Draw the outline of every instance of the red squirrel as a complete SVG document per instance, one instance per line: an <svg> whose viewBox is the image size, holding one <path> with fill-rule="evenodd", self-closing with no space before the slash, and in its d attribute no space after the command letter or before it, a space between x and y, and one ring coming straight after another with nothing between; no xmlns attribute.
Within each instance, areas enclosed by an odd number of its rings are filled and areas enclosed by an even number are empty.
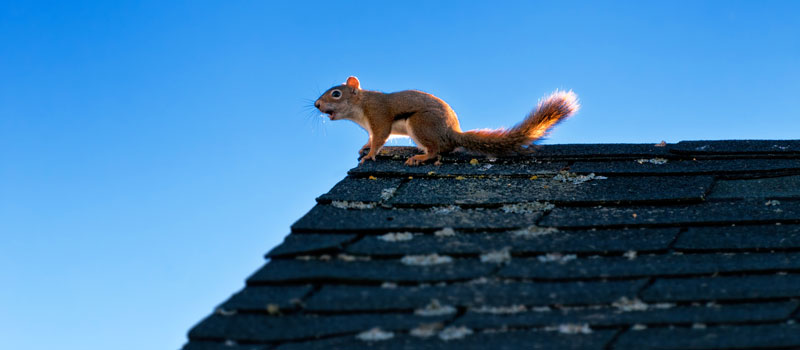
<svg viewBox="0 0 800 350"><path fill-rule="evenodd" d="M412 166L437 158L437 165L439 154L452 151L458 147L484 154L496 156L527 152L525 147L544 136L558 123L576 112L579 108L577 97L572 91L557 91L540 102L537 106L522 122L510 129L482 130L461 131L456 114L446 102L430 94L414 90L407 90L391 93L385 93L360 89L360 81L355 76L349 76L344 84L330 88L315 101L315 107L329 116L330 120L348 119L355 122L369 133L369 140L359 151L359 155L369 148L368 153L361 159L361 163L368 159L374 160L380 149L391 135L409 136L424 153L410 157L404 164Z"/></svg>

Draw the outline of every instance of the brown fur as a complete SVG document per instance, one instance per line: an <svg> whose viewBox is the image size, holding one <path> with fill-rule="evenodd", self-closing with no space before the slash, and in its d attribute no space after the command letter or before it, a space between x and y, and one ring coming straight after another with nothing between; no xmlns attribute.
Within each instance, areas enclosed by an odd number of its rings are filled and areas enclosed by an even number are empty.
<svg viewBox="0 0 800 350"><path fill-rule="evenodd" d="M505 155L524 151L524 147L529 145L547 134L552 127L577 111L579 107L576 95L571 92L556 92L541 102L521 123L510 129L461 131L457 116L447 103L430 94L414 90L407 90L388 94L374 91L362 90L357 78L350 76L345 84L330 88L315 102L315 106L333 120L346 119L356 122L369 133L369 141L362 148L360 153L369 148L369 153L362 158L361 163L368 159L374 159L391 134L410 136L424 153L407 159L406 165L416 165L431 159L437 158L440 153L450 152L457 147L461 147L489 155Z"/></svg>

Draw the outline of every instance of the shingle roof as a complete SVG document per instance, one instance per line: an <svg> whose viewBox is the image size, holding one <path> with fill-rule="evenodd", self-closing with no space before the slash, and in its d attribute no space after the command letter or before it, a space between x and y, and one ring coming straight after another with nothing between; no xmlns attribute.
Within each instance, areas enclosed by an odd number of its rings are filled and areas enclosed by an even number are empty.
<svg viewBox="0 0 800 350"><path fill-rule="evenodd" d="M269 262L247 279L247 285L191 330L186 350L215 349L517 349L664 349L779 348L800 347L800 228L800 141L692 141L666 145L636 144L544 145L532 156L493 159L464 155L445 156L441 166L404 167L403 160L415 151L411 148L391 147L384 150L379 160L352 169L344 180L316 200L318 204L295 223L285 242L268 253Z"/></svg>

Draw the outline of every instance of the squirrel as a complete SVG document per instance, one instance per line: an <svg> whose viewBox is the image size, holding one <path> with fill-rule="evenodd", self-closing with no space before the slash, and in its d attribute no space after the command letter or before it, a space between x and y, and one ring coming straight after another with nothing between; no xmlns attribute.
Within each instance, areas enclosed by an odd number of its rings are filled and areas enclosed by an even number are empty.
<svg viewBox="0 0 800 350"><path fill-rule="evenodd" d="M571 91L557 91L539 102L538 106L520 123L510 129L482 130L461 131L456 114L446 102L428 93L413 90L385 93L360 89L360 81L355 76L349 76L344 84L332 87L323 93L313 105L332 120L346 119L356 123L368 132L369 140L359 151L359 155L370 149L360 162L370 159L374 161L379 151L391 135L409 136L424 153L408 158L405 164L411 166L418 165L435 158L437 166L439 154L452 151L459 147L487 155L496 156L527 152L525 147L544 136L557 124L575 113L579 108L577 96Z"/></svg>

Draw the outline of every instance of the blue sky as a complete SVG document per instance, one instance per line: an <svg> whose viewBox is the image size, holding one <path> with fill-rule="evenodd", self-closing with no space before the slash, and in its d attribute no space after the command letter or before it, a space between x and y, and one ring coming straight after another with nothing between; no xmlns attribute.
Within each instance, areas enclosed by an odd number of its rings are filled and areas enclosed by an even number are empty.
<svg viewBox="0 0 800 350"><path fill-rule="evenodd" d="M292 223L313 206L315 197L325 192L356 165L356 153L367 135L351 122L327 122L305 107L322 91L352 75L360 77L363 88L388 91L416 88L442 97L458 112L463 129L510 126L519 121L540 97L557 89L573 89L583 101L580 113L557 128L546 143L654 142L699 139L797 139L800 126L800 3L791 1L535 2L324 2L204 1L167 2L73 1L0 3L0 281L0 339L8 349L176 349L184 343L187 330L242 285L245 278L263 264L263 254L282 240Z"/></svg>

